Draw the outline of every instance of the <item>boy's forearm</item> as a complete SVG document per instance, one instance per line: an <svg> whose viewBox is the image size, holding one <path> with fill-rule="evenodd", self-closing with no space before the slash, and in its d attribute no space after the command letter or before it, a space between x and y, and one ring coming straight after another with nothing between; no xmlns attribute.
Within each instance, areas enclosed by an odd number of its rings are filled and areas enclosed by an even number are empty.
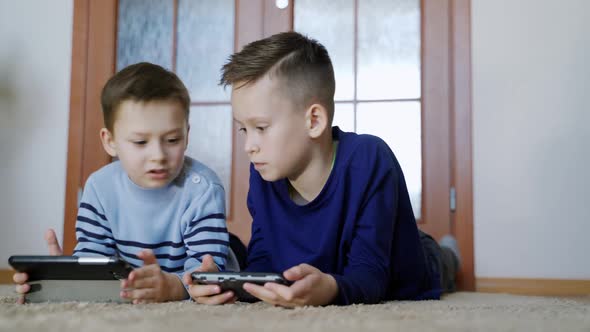
<svg viewBox="0 0 590 332"><path fill-rule="evenodd" d="M189 296L182 282L178 276L172 273L163 272L166 279L167 288L166 292L167 292L166 297L168 301L175 301L187 299Z"/></svg>

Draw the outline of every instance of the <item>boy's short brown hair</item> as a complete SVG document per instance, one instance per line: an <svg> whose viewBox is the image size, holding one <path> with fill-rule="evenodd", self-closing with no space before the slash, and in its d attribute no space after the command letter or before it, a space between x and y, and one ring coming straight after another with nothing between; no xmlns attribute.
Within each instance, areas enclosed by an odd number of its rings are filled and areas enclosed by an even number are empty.
<svg viewBox="0 0 590 332"><path fill-rule="evenodd" d="M187 122L189 117L190 99L188 90L176 74L158 65L145 62L141 62L124 68L118 72L107 81L102 91L101 102L105 126L112 134L118 107L122 102L129 100L140 102L159 101L166 100L177 101L185 112Z"/></svg>
<svg viewBox="0 0 590 332"><path fill-rule="evenodd" d="M333 68L329 55L325 47L317 41L296 32L284 32L248 44L240 51L230 56L229 61L223 66L220 86L234 85L234 89L238 89L244 85L254 83L266 74L275 75L281 81L284 93L289 97L296 107L306 108L313 103L319 103L328 109L330 124L333 118L335 83ZM234 84L241 84L239 87Z"/></svg>

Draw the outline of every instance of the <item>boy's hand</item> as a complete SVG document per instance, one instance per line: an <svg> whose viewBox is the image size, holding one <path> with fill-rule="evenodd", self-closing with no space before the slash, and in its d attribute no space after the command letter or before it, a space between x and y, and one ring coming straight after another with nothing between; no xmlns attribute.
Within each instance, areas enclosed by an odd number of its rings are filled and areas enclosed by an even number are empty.
<svg viewBox="0 0 590 332"><path fill-rule="evenodd" d="M55 233L53 229L49 229L44 233L44 238L47 244L48 248L49 254L53 256L59 256L63 255L63 252L61 246L60 246Z"/></svg>
<svg viewBox="0 0 590 332"><path fill-rule="evenodd" d="M202 304L224 304L236 302L236 298L232 291L227 291L221 294L220 295L221 290L218 285L203 285L193 284L192 281L191 272L187 272L183 277L184 283L189 286L189 293L196 302ZM211 255L205 255L201 266L194 271L200 272L217 272L219 271Z"/></svg>
<svg viewBox="0 0 590 332"><path fill-rule="evenodd" d="M331 275L323 273L313 266L306 264L301 264L285 271L284 276L286 279L294 282L291 286L287 286L276 283L269 282L262 286L249 283L244 283L244 289L254 296L270 304L286 307L293 307L309 305L314 306L330 304L338 294L338 287L336 281Z"/></svg>
<svg viewBox="0 0 590 332"><path fill-rule="evenodd" d="M138 253L138 257L144 261L144 266L136 269L131 272L126 280L122 280L121 285L122 290L120 294L121 298L131 299L134 304L161 302L173 300L183 300L186 296L186 292L182 283L176 275L162 271L155 256L151 250L143 250Z"/></svg>
<svg viewBox="0 0 590 332"><path fill-rule="evenodd" d="M23 304L25 300L25 295L30 289L30 285L26 284L26 282L28 279L28 275L25 273L15 272L13 276L13 280L16 285L16 292L20 295L16 303ZM55 233L53 229L49 229L44 233L44 238L48 246L49 254L54 256L58 256L64 254L59 244Z"/></svg>

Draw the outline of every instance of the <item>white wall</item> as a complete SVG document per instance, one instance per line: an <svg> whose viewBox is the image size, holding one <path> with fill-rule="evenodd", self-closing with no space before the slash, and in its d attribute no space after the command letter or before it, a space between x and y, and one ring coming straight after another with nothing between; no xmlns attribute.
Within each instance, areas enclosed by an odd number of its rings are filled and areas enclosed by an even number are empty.
<svg viewBox="0 0 590 332"><path fill-rule="evenodd" d="M32 0L0 0L0 269L8 267L7 259L11 254L46 253L43 235L44 229L54 227L61 239L63 231L64 204L71 62L71 44L73 16L73 0L36 1Z"/></svg>
<svg viewBox="0 0 590 332"><path fill-rule="evenodd" d="M590 1L582 0L551 1L547 0L472 0L474 198L475 260L477 277L502 277L590 279L590 122Z"/></svg>

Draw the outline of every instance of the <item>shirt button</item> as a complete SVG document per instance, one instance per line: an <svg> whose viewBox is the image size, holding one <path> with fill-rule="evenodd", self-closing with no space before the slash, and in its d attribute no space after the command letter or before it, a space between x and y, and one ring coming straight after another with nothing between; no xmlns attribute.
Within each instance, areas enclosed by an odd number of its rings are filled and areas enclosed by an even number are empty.
<svg viewBox="0 0 590 332"><path fill-rule="evenodd" d="M192 182L196 184L200 183L201 181L201 177L198 175L194 175L192 178Z"/></svg>

